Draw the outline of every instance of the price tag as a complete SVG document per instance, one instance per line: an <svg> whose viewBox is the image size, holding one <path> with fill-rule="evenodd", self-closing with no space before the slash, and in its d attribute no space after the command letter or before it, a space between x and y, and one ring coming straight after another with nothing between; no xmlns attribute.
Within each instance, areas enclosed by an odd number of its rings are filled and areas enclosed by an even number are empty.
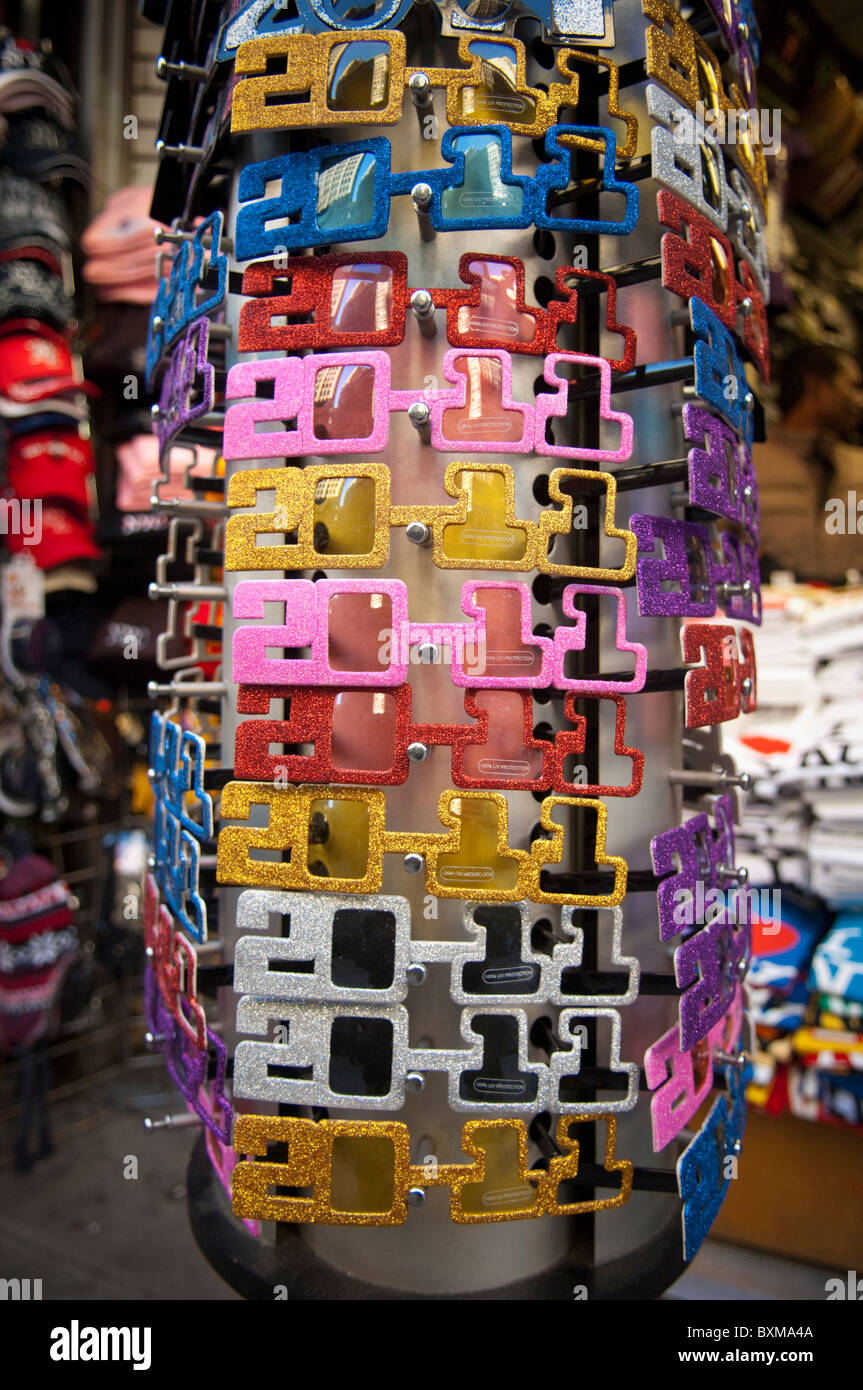
<svg viewBox="0 0 863 1390"><path fill-rule="evenodd" d="M4 627L8 630L17 619L37 620L45 616L44 575L28 554L22 553L11 560L0 570L0 601L2 605Z"/></svg>

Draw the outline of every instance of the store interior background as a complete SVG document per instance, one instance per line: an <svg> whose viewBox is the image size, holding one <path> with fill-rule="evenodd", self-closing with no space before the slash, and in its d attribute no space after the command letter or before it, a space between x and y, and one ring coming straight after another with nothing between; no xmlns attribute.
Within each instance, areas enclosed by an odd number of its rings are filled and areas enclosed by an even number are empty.
<svg viewBox="0 0 863 1390"><path fill-rule="evenodd" d="M78 250L75 291L85 373L101 390L91 403L98 509L92 536L102 558L82 563L92 580L55 608L59 627L72 615L57 667L85 726L88 754L101 775L95 794L73 786L68 809L51 825L0 813L0 857L16 854L15 836L24 829L76 894L81 956L68 978L58 1029L47 1048L52 1152L40 1156L38 1139L21 1153L22 1063L12 1052L0 1058L0 1274L21 1278L50 1267L49 1298L231 1299L237 1296L206 1265L187 1226L184 1179L190 1131L144 1133L143 1119L179 1108L160 1055L146 1052L141 994L143 946L137 910L150 806L146 776L147 682L159 676L152 647L161 619L145 596L166 532L143 501L150 479L138 441L149 431L149 401L124 399L123 381L141 371L149 307L103 296L104 285L91 283ZM813 961L838 924L855 929L863 920L863 781L826 773L815 785L781 775L781 762L764 747L800 755L800 712L808 709L813 749L836 734L863 759L863 535L845 535L848 579L806 572L807 586L787 573L772 585L759 649L760 713L751 747L745 720L730 751L760 780L740 837L757 885L782 886L783 904L797 915L799 948L785 972L766 937L758 976L759 1052L742 1162L711 1238L668 1298L823 1299L826 1277L863 1267L863 964L845 995L824 986L832 948ZM801 345L833 346L859 363L863 317L863 32L857 0L817 0L788 4L756 3L764 41L758 93L761 107L782 112L782 148L770 165L771 336L776 384L784 361ZM49 34L81 95L77 146L92 170L90 188L66 183L78 235L101 213L110 193L152 184L163 88L154 73L161 31L138 14L134 0L24 0L0 5L0 23L21 37ZM842 497L853 488L863 505L863 421L837 420L842 443ZM147 631L142 660L122 660L123 632ZM4 729L23 715L0 689ZM137 139L122 139L124 117L136 116ZM123 1175L126 1157L138 1159L136 1179Z"/></svg>

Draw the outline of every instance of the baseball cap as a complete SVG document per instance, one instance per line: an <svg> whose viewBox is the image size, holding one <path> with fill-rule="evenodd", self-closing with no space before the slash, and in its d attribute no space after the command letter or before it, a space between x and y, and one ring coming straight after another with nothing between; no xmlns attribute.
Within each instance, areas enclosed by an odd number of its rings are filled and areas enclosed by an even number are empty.
<svg viewBox="0 0 863 1390"><path fill-rule="evenodd" d="M41 508L41 531L29 545L22 534L7 534L4 538L6 548L12 555L21 553L26 549L39 569L47 570L77 560L97 560L101 558L101 553L95 543L94 530L91 523L80 518L65 503L58 501L43 501Z"/></svg>
<svg viewBox="0 0 863 1390"><path fill-rule="evenodd" d="M69 342L49 326L34 320L22 321L11 320L0 326L0 395L18 404L40 401L66 391L82 391L90 395L97 394L97 388L90 383L76 378Z"/></svg>
<svg viewBox="0 0 863 1390"><path fill-rule="evenodd" d="M8 441L6 468L8 484L19 499L39 499L43 501L63 501L85 521L95 512L95 460L92 445L89 440L81 439L73 428L61 432L43 431Z"/></svg>
<svg viewBox="0 0 863 1390"><path fill-rule="evenodd" d="M50 413L39 409L46 402L16 403L0 396L0 415L7 421L26 422L27 417L32 416L39 420L39 428L43 427L47 418L52 418L55 422L68 425L69 421L84 422L88 417L88 409L84 396L78 396L77 401L58 396L45 399L50 401ZM20 431L26 432L26 427Z"/></svg>
<svg viewBox="0 0 863 1390"><path fill-rule="evenodd" d="M80 424L87 420L87 412L84 406L69 405L65 398L50 398L48 401L27 406L15 407L16 413L5 415L4 426L7 438L16 438L44 430L63 430L69 428L71 423L76 422ZM2 413L2 400L0 400L0 413Z"/></svg>
<svg viewBox="0 0 863 1390"><path fill-rule="evenodd" d="M5 114L6 130L3 146L3 162L17 174L40 181L55 178L73 178L87 188L91 178L89 166L72 148L68 132L60 122L47 112L27 110L12 114Z"/></svg>
<svg viewBox="0 0 863 1390"><path fill-rule="evenodd" d="M57 193L37 182L21 177L5 167L0 169L0 246L20 245L22 240L32 237L41 239L68 251L71 245L71 227L66 203Z"/></svg>
<svg viewBox="0 0 863 1390"><path fill-rule="evenodd" d="M59 330L64 330L76 317L74 301L64 288L62 280L39 260L19 259L0 263L0 323L11 319L30 317L49 324Z"/></svg>

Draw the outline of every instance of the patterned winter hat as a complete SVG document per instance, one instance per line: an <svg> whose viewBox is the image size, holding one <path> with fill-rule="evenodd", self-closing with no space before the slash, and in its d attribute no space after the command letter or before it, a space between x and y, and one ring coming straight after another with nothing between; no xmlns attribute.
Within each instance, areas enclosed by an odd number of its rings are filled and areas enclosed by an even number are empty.
<svg viewBox="0 0 863 1390"><path fill-rule="evenodd" d="M50 861L36 854L28 854L15 863L0 883L0 1048L31 1045L51 1032L56 1026L60 994L65 976L78 955L78 940L73 911L76 904L67 885L58 875Z"/></svg>

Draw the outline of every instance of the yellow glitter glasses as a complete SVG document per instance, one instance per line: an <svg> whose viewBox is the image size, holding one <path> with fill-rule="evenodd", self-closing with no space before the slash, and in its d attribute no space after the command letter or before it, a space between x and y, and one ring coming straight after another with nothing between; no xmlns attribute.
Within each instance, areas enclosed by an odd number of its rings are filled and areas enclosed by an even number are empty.
<svg viewBox="0 0 863 1390"><path fill-rule="evenodd" d="M455 1224L485 1224L550 1216L569 1216L621 1207L632 1194L633 1164L615 1157L616 1119L605 1116L607 1135L603 1167L615 1196L579 1200L561 1200L561 1185L578 1178L579 1143L570 1133L576 1120L561 1118L555 1138L561 1153L550 1160L547 1170L529 1169L527 1124L519 1119L475 1120L464 1124L462 1146L472 1161L464 1164L410 1163L411 1135L406 1124L388 1121L321 1121L273 1116L237 1115L235 1129L235 1152L266 1159L269 1144L287 1145L287 1162L240 1160L233 1171L233 1211L240 1217L278 1222L395 1227L406 1222L410 1190L441 1186L450 1188L450 1217ZM311 1196L278 1196L273 1190L288 1187L313 1190Z"/></svg>
<svg viewBox="0 0 863 1390"><path fill-rule="evenodd" d="M269 129L314 128L351 124L392 125L402 117L405 87L411 92L422 121L425 112L433 118L432 89L443 88L446 93L446 118L450 125L480 126L492 123L505 125L515 134L537 139L559 120L561 109L578 110L580 77L574 65L579 62L603 65L609 69L608 115L625 123L626 137L618 151L618 158L632 158L637 144L637 118L619 107L618 65L603 56L566 48L557 52L557 71L563 80L551 82L547 91L527 84L525 45L518 39L489 36L460 38L457 54L463 68L414 68L406 65L406 37L398 30L344 31L316 34L276 34L248 41L239 47L234 68L240 79L233 93L231 130L234 134ZM284 61L284 71L272 72L273 63Z"/></svg>
<svg viewBox="0 0 863 1390"><path fill-rule="evenodd" d="M225 568L229 571L320 569L379 569L389 560L389 531L392 526L409 528L409 536L431 540L431 560L440 569L525 572L534 569L546 574L588 580L626 581L635 574L637 543L634 532L615 526L616 484L612 474L598 470L554 469L549 477L549 497L560 509L543 508L537 522L517 519L514 472L510 464L449 464L443 484L456 505L392 506L390 500L390 469L373 462L243 471L230 478L227 500L229 508L255 507L260 492L274 493L274 510L231 515L226 527ZM573 489L588 501L600 490L604 495L604 535L623 542L623 559L620 568L555 564L548 555L555 537L582 526L587 509L573 497ZM259 544L259 538L283 532L297 538L281 544Z"/></svg>
<svg viewBox="0 0 863 1390"><path fill-rule="evenodd" d="M540 805L540 824L547 837L535 840L528 852L508 845L508 805L501 793L451 790L441 793L437 812L448 833L438 834L386 830L386 796L382 790L341 787L277 787L263 782L228 782L221 796L221 821L252 821L253 808L268 807L268 824L224 825L218 840L217 875L218 883L257 887L359 893L377 893L382 885L384 855L400 853L408 857L410 870L425 867L426 891L434 896L484 902L567 903L579 907L612 907L621 902L626 893L627 861L605 853L607 807L599 800L549 796ZM563 850L571 829L552 819L558 806L580 816L595 814L594 861L613 873L612 891L604 894L564 892L542 887L541 873L567 861ZM260 851L288 852L283 862L260 859Z"/></svg>

